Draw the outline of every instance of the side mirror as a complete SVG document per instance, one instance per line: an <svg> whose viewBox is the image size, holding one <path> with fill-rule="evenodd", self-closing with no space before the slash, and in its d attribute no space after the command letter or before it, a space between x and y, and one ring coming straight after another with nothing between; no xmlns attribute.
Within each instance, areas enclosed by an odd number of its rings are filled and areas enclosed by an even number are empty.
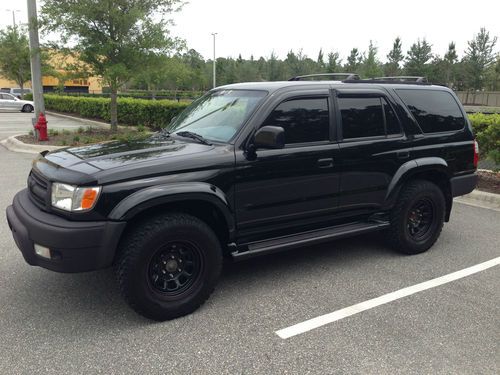
<svg viewBox="0 0 500 375"><path fill-rule="evenodd" d="M283 127L273 126L264 126L255 133L253 145L255 149L280 149L284 147L285 143L285 133Z"/></svg>

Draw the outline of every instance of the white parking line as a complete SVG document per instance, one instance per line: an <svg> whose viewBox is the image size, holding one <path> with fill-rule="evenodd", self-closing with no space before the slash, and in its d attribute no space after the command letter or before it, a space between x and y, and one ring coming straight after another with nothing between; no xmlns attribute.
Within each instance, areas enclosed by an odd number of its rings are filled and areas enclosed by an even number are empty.
<svg viewBox="0 0 500 375"><path fill-rule="evenodd" d="M424 282L392 292L373 299L368 300L324 315L313 318L275 332L280 338L285 339L307 332L325 325L364 311L416 293L442 285L471 275L495 266L500 264L500 256L488 261Z"/></svg>

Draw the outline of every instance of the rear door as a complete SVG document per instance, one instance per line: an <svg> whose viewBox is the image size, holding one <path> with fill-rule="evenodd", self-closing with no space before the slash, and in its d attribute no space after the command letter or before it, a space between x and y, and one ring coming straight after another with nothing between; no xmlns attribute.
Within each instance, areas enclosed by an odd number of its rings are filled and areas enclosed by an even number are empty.
<svg viewBox="0 0 500 375"><path fill-rule="evenodd" d="M339 142L340 152L341 176L339 210L344 211L351 211L353 215L365 213L379 209L384 202L388 187L391 180L398 168L409 159L411 150L409 142L404 133L391 98L383 90L375 89L365 90L345 89L336 91Z"/></svg>

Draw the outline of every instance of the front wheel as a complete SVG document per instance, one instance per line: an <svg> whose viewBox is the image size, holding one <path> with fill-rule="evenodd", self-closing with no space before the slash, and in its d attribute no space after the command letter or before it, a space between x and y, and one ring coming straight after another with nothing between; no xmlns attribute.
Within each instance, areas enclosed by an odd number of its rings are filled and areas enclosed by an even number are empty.
<svg viewBox="0 0 500 375"><path fill-rule="evenodd" d="M117 276L122 294L132 308L145 317L160 321L172 319L191 313L207 300L213 290L221 271L222 263L222 254L219 240L207 224L195 217L185 214L171 214L158 216L141 224L125 237L120 246L120 257L117 264Z"/></svg>
<svg viewBox="0 0 500 375"><path fill-rule="evenodd" d="M435 243L439 236L443 227L446 209L445 200L443 193L440 188L430 181L422 180L409 181L411 182L404 186L402 191L395 206L390 214L390 226L386 233L387 240L396 250L406 254L418 254L426 251Z"/></svg>
<svg viewBox="0 0 500 375"><path fill-rule="evenodd" d="M22 108L21 112L33 112L34 108L33 106L29 104L25 104Z"/></svg>

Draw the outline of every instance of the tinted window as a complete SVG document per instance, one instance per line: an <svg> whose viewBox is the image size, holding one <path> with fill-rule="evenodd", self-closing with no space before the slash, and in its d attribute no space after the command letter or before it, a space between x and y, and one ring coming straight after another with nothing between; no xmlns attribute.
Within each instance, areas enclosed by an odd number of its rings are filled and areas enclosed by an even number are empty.
<svg viewBox="0 0 500 375"><path fill-rule="evenodd" d="M343 138L353 138L379 136L385 136L384 121L382 110L381 98L357 98L345 97L338 100L342 121L342 130Z"/></svg>
<svg viewBox="0 0 500 375"><path fill-rule="evenodd" d="M285 131L285 140L286 144L324 141L329 139L329 117L328 102L327 98L311 98L307 99L296 99L287 101L280 104L270 115L263 125L270 125L283 127Z"/></svg>
<svg viewBox="0 0 500 375"><path fill-rule="evenodd" d="M414 116L424 133L431 133L458 130L464 127L465 121L463 116L457 103L451 94L445 91L427 90L397 90L398 94L405 103Z"/></svg>
<svg viewBox="0 0 500 375"><path fill-rule="evenodd" d="M397 117L394 111L391 106L387 103L385 99L382 98L382 104L383 104L386 123L386 131L387 135L396 134L401 134L401 130L399 122Z"/></svg>

